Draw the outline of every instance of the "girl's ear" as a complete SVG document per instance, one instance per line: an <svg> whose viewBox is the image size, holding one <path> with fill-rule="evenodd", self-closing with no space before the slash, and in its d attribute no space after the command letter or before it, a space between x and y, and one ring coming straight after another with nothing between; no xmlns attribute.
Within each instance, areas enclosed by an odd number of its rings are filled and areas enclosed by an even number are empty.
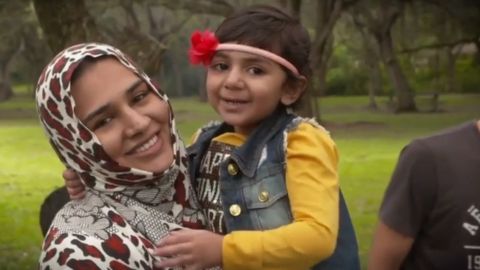
<svg viewBox="0 0 480 270"><path fill-rule="evenodd" d="M301 77L297 79L294 83L287 83L285 87L285 90L281 98L281 103L285 106L289 106L296 102L302 95L306 88L307 84L307 80L305 77L301 76Z"/></svg>

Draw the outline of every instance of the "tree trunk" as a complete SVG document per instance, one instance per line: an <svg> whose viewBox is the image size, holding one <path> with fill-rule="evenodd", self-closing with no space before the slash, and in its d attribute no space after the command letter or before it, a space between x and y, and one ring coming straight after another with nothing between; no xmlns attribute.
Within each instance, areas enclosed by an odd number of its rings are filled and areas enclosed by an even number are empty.
<svg viewBox="0 0 480 270"><path fill-rule="evenodd" d="M312 43L312 55L311 55L313 71L312 77L315 84L316 92L320 95L324 95L326 92L326 78L328 62L332 52L332 47L333 41L332 32L336 22L341 14L343 6L343 1L337 0L325 0L317 2L317 19L315 25L315 36Z"/></svg>
<svg viewBox="0 0 480 270"><path fill-rule="evenodd" d="M395 112L402 112L417 111L413 93L411 88L407 80L397 59L393 49L393 44L390 30L384 32L382 36L378 40L379 42L382 59L387 70L390 78L393 84L394 89L397 100L395 110Z"/></svg>
<svg viewBox="0 0 480 270"><path fill-rule="evenodd" d="M102 41L102 37L93 18L90 16L83 0L66 1L62 0L33 0L34 5L38 20L48 43L54 54L73 44L89 41Z"/></svg>
<svg viewBox="0 0 480 270"><path fill-rule="evenodd" d="M480 37L478 37L474 42L474 43L476 46L476 52L474 56L473 63L474 66L480 66Z"/></svg>
<svg viewBox="0 0 480 270"><path fill-rule="evenodd" d="M315 36L312 43L311 62L311 66L313 67L312 74L308 89L298 110L299 114L306 116L315 117L320 121L321 116L317 104L316 96L325 94L328 63L332 50L333 39L332 34L334 26L341 14L343 6L343 1L339 0L324 0L316 2L317 8L317 19L315 25Z"/></svg>
<svg viewBox="0 0 480 270"><path fill-rule="evenodd" d="M8 57L10 58L6 59L0 63L0 102L3 101L10 99L13 95L13 92L9 78L9 68L12 57Z"/></svg>
<svg viewBox="0 0 480 270"><path fill-rule="evenodd" d="M302 4L302 0L289 0L285 1L281 1L279 2L282 7L288 10L289 10L291 15L296 18L300 18L301 8Z"/></svg>
<svg viewBox="0 0 480 270"><path fill-rule="evenodd" d="M313 102L317 102L316 101L312 94L311 84L309 84L306 89L305 93L302 97L298 102L296 109L295 107L295 112L299 115L305 117L311 117L316 116L318 121L320 121L319 117L319 113L315 112L314 113Z"/></svg>
<svg viewBox="0 0 480 270"><path fill-rule="evenodd" d="M373 110L377 110L378 106L375 99L375 98L377 94L382 92L382 81L380 67L376 57L374 55L374 57L366 59L367 69L368 67L369 73L369 89L368 87L369 103L368 108L372 109Z"/></svg>
<svg viewBox="0 0 480 270"><path fill-rule="evenodd" d="M312 95L315 96L325 96L327 93L327 85L326 80L328 72L328 64L332 54L333 48L333 37L331 34L322 47L323 48L316 48L324 52L318 54L313 65L313 74L312 79L316 89Z"/></svg>
<svg viewBox="0 0 480 270"><path fill-rule="evenodd" d="M438 92L443 90L441 88L442 86L440 79L441 74L440 67L440 62L439 51L435 50L429 60L430 69L433 74L433 77L429 85L429 89L425 89L431 92Z"/></svg>
<svg viewBox="0 0 480 270"><path fill-rule="evenodd" d="M457 55L455 55L453 51L452 53L453 47L447 47L446 49L445 47L445 52L447 60L446 69L446 92L448 93L452 93L456 92L457 88L456 75L456 65Z"/></svg>
<svg viewBox="0 0 480 270"><path fill-rule="evenodd" d="M174 78L174 82L176 90L176 95L180 97L183 97L184 95L184 88L183 84L181 68L178 63L177 61L172 61L172 66Z"/></svg>
<svg viewBox="0 0 480 270"><path fill-rule="evenodd" d="M24 42L19 38L9 44L10 46L4 50L0 56L0 102L10 99L14 95L10 80L10 67L15 56L20 53L23 47Z"/></svg>
<svg viewBox="0 0 480 270"><path fill-rule="evenodd" d="M369 101L368 108L373 110L377 110L378 108L375 98L377 94L382 92L382 78L381 73L380 66L379 62L381 61L379 56L378 49L374 43L372 36L365 31L365 27L360 21L357 14L352 14L353 22L356 28L361 35L362 39L363 51L364 51L363 58L368 70L369 81L368 85L368 89Z"/></svg>

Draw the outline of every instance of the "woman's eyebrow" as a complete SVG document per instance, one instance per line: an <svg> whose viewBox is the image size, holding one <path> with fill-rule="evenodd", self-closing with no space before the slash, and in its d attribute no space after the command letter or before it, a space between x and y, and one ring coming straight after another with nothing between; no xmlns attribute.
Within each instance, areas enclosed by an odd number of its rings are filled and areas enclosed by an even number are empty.
<svg viewBox="0 0 480 270"><path fill-rule="evenodd" d="M89 113L87 115L83 121L86 124L98 115L102 114L103 113L107 110L110 105L108 102L107 104L103 105ZM124 92L127 94L131 94L138 86L144 82L143 80L139 78L138 80L137 80L128 87L126 89Z"/></svg>
<svg viewBox="0 0 480 270"><path fill-rule="evenodd" d="M140 78L138 80L133 83L127 88L125 92L128 94L131 94L136 89L138 89L136 88L144 82L144 80Z"/></svg>

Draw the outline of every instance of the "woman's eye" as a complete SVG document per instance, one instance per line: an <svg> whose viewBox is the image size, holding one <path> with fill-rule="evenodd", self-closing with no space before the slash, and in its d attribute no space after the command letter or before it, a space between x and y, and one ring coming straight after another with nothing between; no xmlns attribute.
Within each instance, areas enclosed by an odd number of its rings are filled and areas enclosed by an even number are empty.
<svg viewBox="0 0 480 270"><path fill-rule="evenodd" d="M263 69L256 67L252 67L248 69L248 72L253 75L260 75L265 73Z"/></svg>
<svg viewBox="0 0 480 270"><path fill-rule="evenodd" d="M95 122L93 126L93 131L103 127L110 123L113 119L112 117L104 117L106 118L102 118Z"/></svg>
<svg viewBox="0 0 480 270"><path fill-rule="evenodd" d="M146 91L142 91L138 93L133 96L133 102L136 103L141 101L151 92L147 90Z"/></svg>

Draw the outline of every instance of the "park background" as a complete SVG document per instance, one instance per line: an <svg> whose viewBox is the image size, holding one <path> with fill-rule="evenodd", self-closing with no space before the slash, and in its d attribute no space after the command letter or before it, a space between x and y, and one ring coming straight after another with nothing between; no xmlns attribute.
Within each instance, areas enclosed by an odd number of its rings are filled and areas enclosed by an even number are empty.
<svg viewBox="0 0 480 270"><path fill-rule="evenodd" d="M307 98L299 113L317 118L331 133L340 151L340 180L352 217L359 242L362 269L366 269L367 257L381 199L401 149L414 138L428 135L450 126L480 118L480 2L476 0L410 0L321 0L283 0L273 1L208 0L106 0L102 1L86 0L0 0L0 137L0 269L35 269L43 237L39 225L39 209L44 197L63 184L61 173L63 169L50 147L38 123L33 98L33 88L40 72L52 56L68 45L85 41L102 41L120 47L140 63L151 76L157 79L171 98L181 134L186 139L201 125L218 117L205 101L203 69L189 66L186 54L190 32L199 29L214 29L223 18L242 6L259 3L281 6L299 18L309 31L313 43L311 59L314 72Z"/></svg>

